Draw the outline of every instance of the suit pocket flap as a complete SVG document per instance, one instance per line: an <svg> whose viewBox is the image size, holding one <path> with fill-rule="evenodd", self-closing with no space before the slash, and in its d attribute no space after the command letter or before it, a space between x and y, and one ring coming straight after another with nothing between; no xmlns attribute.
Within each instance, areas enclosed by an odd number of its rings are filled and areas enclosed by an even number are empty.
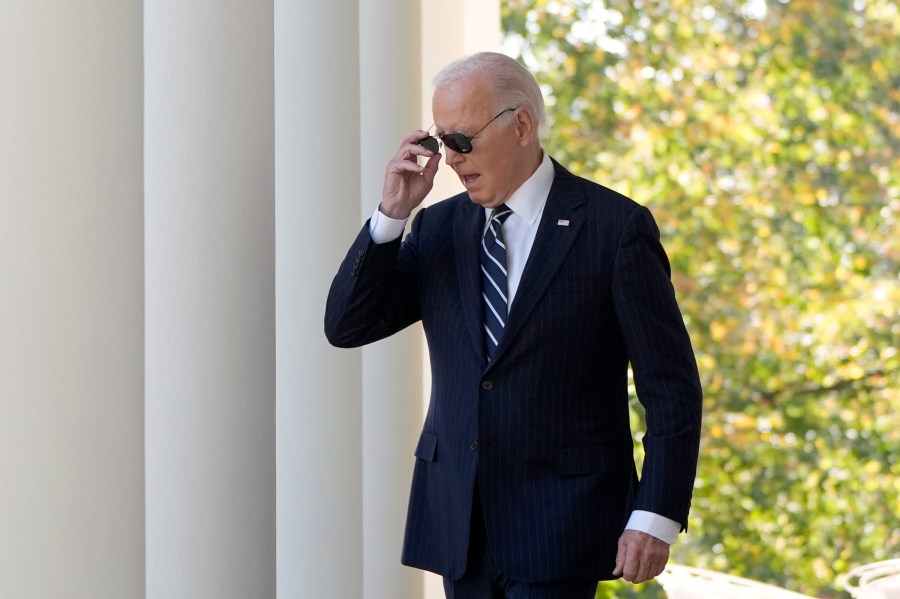
<svg viewBox="0 0 900 599"><path fill-rule="evenodd" d="M564 448L559 450L557 456L557 465L559 473L563 475L583 475L606 472L630 472L634 467L632 447L612 446L594 446L590 447Z"/></svg>
<svg viewBox="0 0 900 599"><path fill-rule="evenodd" d="M417 446L415 452L416 457L430 462L435 460L437 437L434 433L423 432L421 435Z"/></svg>

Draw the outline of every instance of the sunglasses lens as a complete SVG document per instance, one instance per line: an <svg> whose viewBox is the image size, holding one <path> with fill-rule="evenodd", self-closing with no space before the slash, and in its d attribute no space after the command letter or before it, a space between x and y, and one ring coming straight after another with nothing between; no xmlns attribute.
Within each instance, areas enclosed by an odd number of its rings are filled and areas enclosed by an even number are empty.
<svg viewBox="0 0 900 599"><path fill-rule="evenodd" d="M465 136L459 133L452 133L441 136L441 138L445 145L456 152L465 154L471 152L472 146L469 139Z"/></svg>
<svg viewBox="0 0 900 599"><path fill-rule="evenodd" d="M434 153L438 153L440 148L438 140L431 136L428 136L417 143Z"/></svg>

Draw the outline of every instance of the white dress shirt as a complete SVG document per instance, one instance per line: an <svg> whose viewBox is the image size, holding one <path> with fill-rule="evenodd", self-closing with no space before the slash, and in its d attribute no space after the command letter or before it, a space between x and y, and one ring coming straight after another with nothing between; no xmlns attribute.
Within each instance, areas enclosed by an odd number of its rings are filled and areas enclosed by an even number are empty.
<svg viewBox="0 0 900 599"><path fill-rule="evenodd" d="M548 154L544 151L542 162L536 170L510 197L504 204L514 212L504 222L502 228L507 250L507 259L509 311L513 311L513 301L535 238L554 177L554 168ZM671 545L676 541L681 526L678 522L651 512L634 510L625 528L647 533ZM390 218L377 209L369 223L370 236L377 245L395 240L402 235L408 219L399 220ZM485 208L485 230L488 225L492 209Z"/></svg>

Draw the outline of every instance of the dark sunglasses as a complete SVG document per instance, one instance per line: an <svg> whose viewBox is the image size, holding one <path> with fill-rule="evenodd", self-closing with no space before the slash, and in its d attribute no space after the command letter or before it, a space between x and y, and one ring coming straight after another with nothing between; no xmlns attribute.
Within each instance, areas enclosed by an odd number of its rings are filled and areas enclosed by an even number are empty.
<svg viewBox="0 0 900 599"><path fill-rule="evenodd" d="M452 150L459 153L466 154L471 152L473 148L471 141L476 137L486 128L498 118L507 112L516 110L518 107L512 107L504 110L499 113L473 135L467 136L461 133L448 133L437 136L428 136L417 143L435 153L439 152L440 148L440 142Z"/></svg>

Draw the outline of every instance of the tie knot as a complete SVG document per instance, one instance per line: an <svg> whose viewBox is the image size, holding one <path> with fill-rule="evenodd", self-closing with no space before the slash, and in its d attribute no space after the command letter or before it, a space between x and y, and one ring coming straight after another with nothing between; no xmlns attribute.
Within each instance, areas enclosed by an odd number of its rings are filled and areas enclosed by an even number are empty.
<svg viewBox="0 0 900 599"><path fill-rule="evenodd" d="M492 221L496 221L502 225L505 220L511 215L513 211L506 206L505 204L501 204L493 210L490 219Z"/></svg>

